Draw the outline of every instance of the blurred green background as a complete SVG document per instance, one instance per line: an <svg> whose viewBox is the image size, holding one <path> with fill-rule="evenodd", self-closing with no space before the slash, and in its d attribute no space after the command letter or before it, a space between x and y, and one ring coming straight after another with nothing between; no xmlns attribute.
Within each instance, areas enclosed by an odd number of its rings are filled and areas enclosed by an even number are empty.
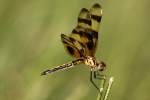
<svg viewBox="0 0 150 100"><path fill-rule="evenodd" d="M61 42L60 37L60 33L70 33L77 24L77 17L81 8L85 7L90 8L94 3L99 2L103 8L103 17L100 29L99 44L97 50L96 57L104 61L107 65L106 73L107 77L114 76L115 80L108 100L150 100L150 36L150 0L0 0L0 100L96 100L97 92L89 80L90 73L89 72L89 68L84 65L79 65L75 68L73 68L68 71L64 71L43 77L39 74L44 70L65 63L74 59L66 52Z"/></svg>

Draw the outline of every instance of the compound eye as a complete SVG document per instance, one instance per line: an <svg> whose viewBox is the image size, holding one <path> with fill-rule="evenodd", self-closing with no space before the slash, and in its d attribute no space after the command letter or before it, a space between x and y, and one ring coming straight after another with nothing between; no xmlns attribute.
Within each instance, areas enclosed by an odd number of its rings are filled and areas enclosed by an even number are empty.
<svg viewBox="0 0 150 100"><path fill-rule="evenodd" d="M99 63L99 70L102 71L105 69L106 65L104 62L100 62L102 63Z"/></svg>
<svg viewBox="0 0 150 100"><path fill-rule="evenodd" d="M105 67L106 67L106 64L103 62L101 62L102 66Z"/></svg>

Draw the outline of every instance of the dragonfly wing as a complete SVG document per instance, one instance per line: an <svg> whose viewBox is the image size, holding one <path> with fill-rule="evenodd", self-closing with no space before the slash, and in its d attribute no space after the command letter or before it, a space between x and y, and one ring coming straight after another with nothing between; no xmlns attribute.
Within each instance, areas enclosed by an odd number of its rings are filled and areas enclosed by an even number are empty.
<svg viewBox="0 0 150 100"><path fill-rule="evenodd" d="M86 28L90 28L91 26L91 18L89 10L85 8L82 8L78 16L78 23L77 27L82 27L86 29Z"/></svg>
<svg viewBox="0 0 150 100"><path fill-rule="evenodd" d="M83 57L84 51L84 45L75 39L66 35L62 34L61 33L61 38L62 42L64 45L64 46L69 54L77 58L79 58Z"/></svg>
<svg viewBox="0 0 150 100"><path fill-rule="evenodd" d="M94 56L95 54L98 38L98 33L99 25L101 21L102 13L102 9L100 5L98 4L94 4L91 8L90 10L86 9L87 8L82 8L79 14L78 19L78 24L76 28L74 29L73 30L71 35L70 33L70 37L71 37L79 41L83 44L84 44L86 57L87 56Z"/></svg>
<svg viewBox="0 0 150 100"><path fill-rule="evenodd" d="M102 18L102 7L97 3L93 5L90 10L91 18L91 20L92 24L91 22L92 26L91 24L91 29L97 32L98 32L100 23Z"/></svg>
<svg viewBox="0 0 150 100"><path fill-rule="evenodd" d="M102 7L97 3L93 5L90 9L91 23L91 27L89 31L88 30L88 35L89 33L92 37L92 39L89 39L89 43L88 41L87 45L89 51L89 55L95 56L94 55L96 51L98 38L98 33L101 20L102 16Z"/></svg>

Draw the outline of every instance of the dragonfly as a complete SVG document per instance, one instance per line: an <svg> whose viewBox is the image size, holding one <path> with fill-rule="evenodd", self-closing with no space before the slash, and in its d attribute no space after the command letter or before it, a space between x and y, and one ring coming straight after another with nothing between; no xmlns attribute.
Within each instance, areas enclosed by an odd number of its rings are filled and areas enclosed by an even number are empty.
<svg viewBox="0 0 150 100"><path fill-rule="evenodd" d="M71 34L65 35L66 34L61 34L61 40L67 52L76 59L72 61L65 64L63 64L54 68L46 70L41 73L41 75L45 75L54 73L58 71L65 70L70 68L75 67L75 65L83 64L87 65L90 69L90 81L99 92L102 93L102 90L98 87L94 81L94 79L97 79L104 80L105 83L106 76L100 73L106 68L106 64L103 61L96 59L95 55L97 46L98 44L98 32L100 25L102 17L102 8L100 4L96 3L89 9L85 8L82 8L78 16L77 22L77 26L72 30Z"/></svg>

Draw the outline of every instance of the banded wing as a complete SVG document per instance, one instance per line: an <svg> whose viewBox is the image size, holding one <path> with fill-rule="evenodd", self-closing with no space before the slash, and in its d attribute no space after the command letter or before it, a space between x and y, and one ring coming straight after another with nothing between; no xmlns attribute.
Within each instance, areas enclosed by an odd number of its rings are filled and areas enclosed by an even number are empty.
<svg viewBox="0 0 150 100"><path fill-rule="evenodd" d="M90 10L91 18L92 23L91 28L93 30L97 32L98 32L100 23L101 22L102 14L102 7L97 3L93 5Z"/></svg>
<svg viewBox="0 0 150 100"><path fill-rule="evenodd" d="M77 40L71 37L67 36L63 34L61 34L61 38L62 42L64 45L68 53L73 56L77 58L79 58L83 57L83 54L85 50L85 48L83 44Z"/></svg>
<svg viewBox="0 0 150 100"><path fill-rule="evenodd" d="M92 25L91 26L91 33L93 37L93 43L94 45L92 50L91 51L89 47L90 54L95 54L97 46L98 37L98 33L101 20L102 16L102 10L101 6L97 3L93 5L90 10L91 18Z"/></svg>
<svg viewBox="0 0 150 100"><path fill-rule="evenodd" d="M93 5L90 10L86 9L87 8L82 8L79 14L78 19L78 24L75 29L73 29L72 33L67 36L63 34L61 36L62 41L69 54L70 54L75 57L78 58L85 56L94 56L95 54L97 44L98 36L99 23L100 23L102 15L102 10L100 5L96 3L96 4Z"/></svg>
<svg viewBox="0 0 150 100"><path fill-rule="evenodd" d="M74 39L79 41L80 42L84 45L85 49L84 55L87 56L94 56L95 54L97 44L98 36L99 25L101 21L102 13L102 9L100 5L96 3L96 4L93 5L90 10L89 10L85 8L81 9L81 10L78 17L78 24L76 28L74 29L73 30L71 35L70 33L70 37L74 38Z"/></svg>

